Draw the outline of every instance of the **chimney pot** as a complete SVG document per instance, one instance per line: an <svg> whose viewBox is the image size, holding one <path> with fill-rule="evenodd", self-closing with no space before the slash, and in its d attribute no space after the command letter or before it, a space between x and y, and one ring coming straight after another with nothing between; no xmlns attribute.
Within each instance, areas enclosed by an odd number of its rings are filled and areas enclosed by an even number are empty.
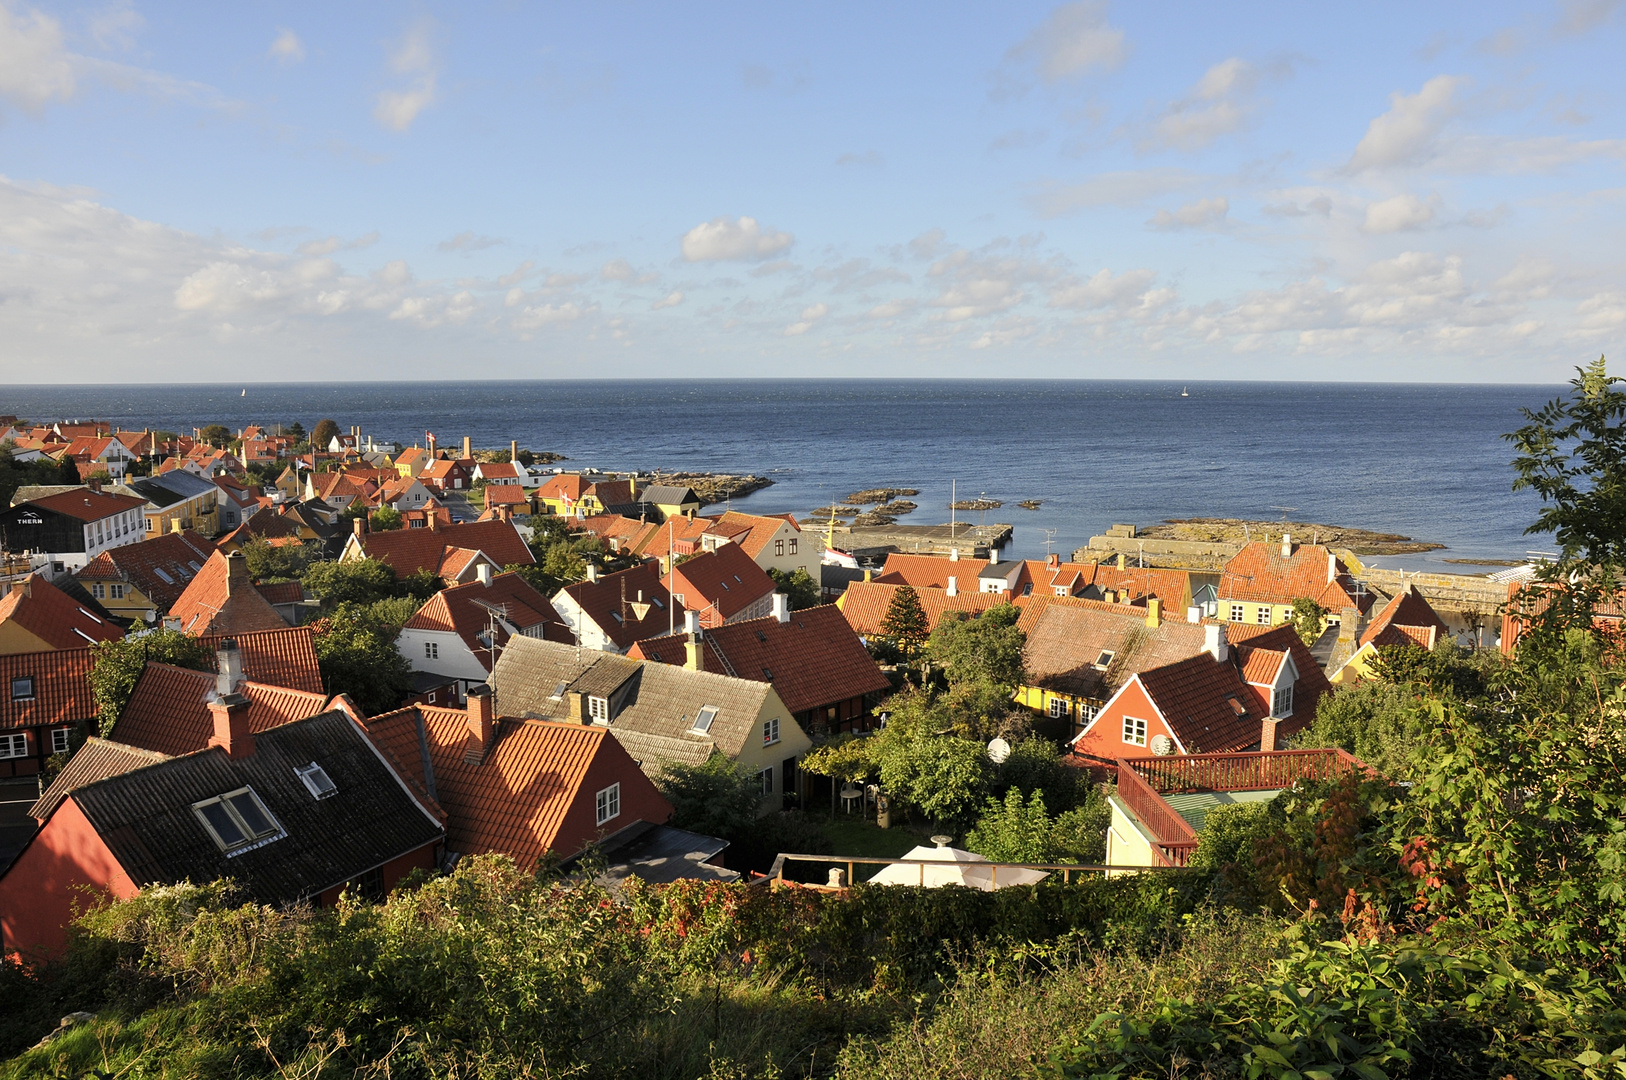
<svg viewBox="0 0 1626 1080"><path fill-rule="evenodd" d="M1327 580L1329 583L1335 580L1337 563L1336 558L1330 550L1328 553L1327 572Z"/></svg>
<svg viewBox="0 0 1626 1080"><path fill-rule="evenodd" d="M790 621L789 597L785 594L776 592L772 598L772 613L779 623L784 624Z"/></svg>
<svg viewBox="0 0 1626 1080"><path fill-rule="evenodd" d="M1229 653L1225 627L1219 623L1211 623L1204 626L1205 638L1204 649L1218 661L1224 663L1228 658Z"/></svg>
<svg viewBox="0 0 1626 1080"><path fill-rule="evenodd" d="M464 460L472 459L472 440L470 436L465 435L463 439L463 452L462 456Z"/></svg>
<svg viewBox="0 0 1626 1080"><path fill-rule="evenodd" d="M684 628L686 633L690 635L698 635L701 629L700 622L700 612L691 610L685 610L684 615Z"/></svg>
<svg viewBox="0 0 1626 1080"><path fill-rule="evenodd" d="M1121 571L1126 570L1126 555L1120 551L1117 556L1117 569Z"/></svg>
<svg viewBox="0 0 1626 1080"><path fill-rule="evenodd" d="M948 556L950 561L958 561L959 557L959 549L956 547L952 547Z"/></svg>
<svg viewBox="0 0 1626 1080"><path fill-rule="evenodd" d="M470 687L467 693L466 720L470 736L479 742L482 753L489 749L493 741L495 721L494 699L490 687L482 684Z"/></svg>

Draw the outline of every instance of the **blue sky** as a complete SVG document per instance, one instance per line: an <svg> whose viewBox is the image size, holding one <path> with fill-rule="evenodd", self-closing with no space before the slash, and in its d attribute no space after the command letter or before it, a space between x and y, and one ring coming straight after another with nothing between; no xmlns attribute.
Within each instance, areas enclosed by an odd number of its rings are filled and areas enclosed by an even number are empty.
<svg viewBox="0 0 1626 1080"><path fill-rule="evenodd" d="M1554 382L1616 343L1626 328L1624 5L1604 0L1535 4L1196 5L1190 4L813 5L66 4L0 0L0 377L13 382L740 376L993 376Z"/></svg>

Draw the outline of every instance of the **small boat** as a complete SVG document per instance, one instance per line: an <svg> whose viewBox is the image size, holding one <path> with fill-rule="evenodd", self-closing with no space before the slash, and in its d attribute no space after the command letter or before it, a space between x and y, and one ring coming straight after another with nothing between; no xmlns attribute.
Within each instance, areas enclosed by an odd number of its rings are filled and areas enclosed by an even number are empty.
<svg viewBox="0 0 1626 1080"><path fill-rule="evenodd" d="M243 388L240 396L242 397L246 397L246 388Z"/></svg>
<svg viewBox="0 0 1626 1080"><path fill-rule="evenodd" d="M1189 393L1187 389L1183 387L1181 396L1182 398L1189 397Z"/></svg>

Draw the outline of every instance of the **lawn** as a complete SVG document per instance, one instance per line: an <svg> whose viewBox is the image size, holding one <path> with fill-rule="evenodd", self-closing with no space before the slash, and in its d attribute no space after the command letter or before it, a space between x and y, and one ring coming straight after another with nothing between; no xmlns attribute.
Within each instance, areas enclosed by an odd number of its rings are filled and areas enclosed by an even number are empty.
<svg viewBox="0 0 1626 1080"><path fill-rule="evenodd" d="M833 844L833 853L838 855L899 858L916 845L927 842L925 836L909 826L899 823L888 829L882 829L872 821L858 816L838 813L832 816L817 817L823 831Z"/></svg>

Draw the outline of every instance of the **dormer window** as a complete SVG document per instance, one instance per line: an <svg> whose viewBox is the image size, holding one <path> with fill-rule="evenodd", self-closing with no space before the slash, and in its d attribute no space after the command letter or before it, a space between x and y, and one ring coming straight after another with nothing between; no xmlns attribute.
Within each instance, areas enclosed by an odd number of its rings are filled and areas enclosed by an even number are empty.
<svg viewBox="0 0 1626 1080"><path fill-rule="evenodd" d="M331 796L337 792L336 786L322 767L314 761L305 766L295 767L293 771L303 783L314 799L323 799Z"/></svg>
<svg viewBox="0 0 1626 1080"><path fill-rule="evenodd" d="M1290 716L1293 711L1293 685L1289 684L1284 687L1275 689L1272 694L1272 698L1270 714L1273 718L1282 718Z"/></svg>
<svg viewBox="0 0 1626 1080"><path fill-rule="evenodd" d="M588 703L589 717L593 723L607 725L610 720L608 699L600 696L588 696Z"/></svg>

